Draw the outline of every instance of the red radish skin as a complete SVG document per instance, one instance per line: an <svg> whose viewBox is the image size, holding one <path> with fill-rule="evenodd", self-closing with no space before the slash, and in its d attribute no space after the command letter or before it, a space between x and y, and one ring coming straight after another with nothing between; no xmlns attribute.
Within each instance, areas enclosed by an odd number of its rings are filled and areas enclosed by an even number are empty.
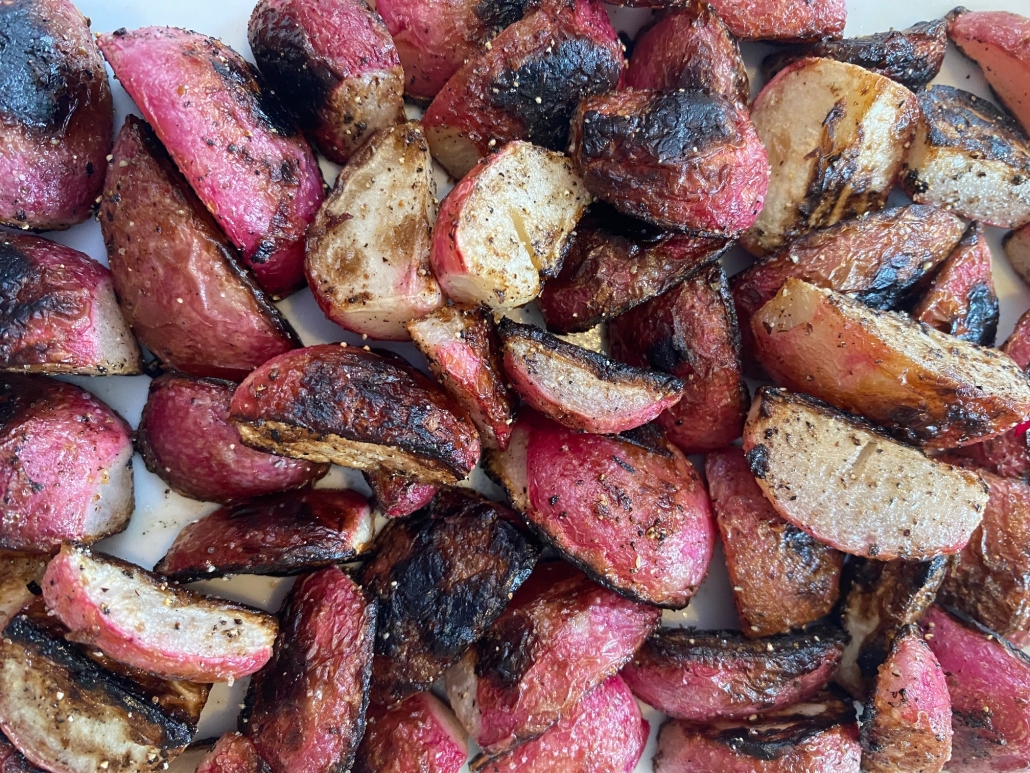
<svg viewBox="0 0 1030 773"><path fill-rule="evenodd" d="M262 761L250 740L238 733L228 733L220 738L210 752L205 756L196 769L196 773L267 773L268 769L266 764Z"/></svg>
<svg viewBox="0 0 1030 773"><path fill-rule="evenodd" d="M429 504L440 489L436 485L422 483L416 480L393 474L383 469L365 470L363 475L371 490L376 507L385 518L397 518L410 515Z"/></svg>
<svg viewBox="0 0 1030 773"><path fill-rule="evenodd" d="M45 773L41 769L34 766L18 751L2 733L0 733L0 773Z"/></svg>
<svg viewBox="0 0 1030 773"><path fill-rule="evenodd" d="M169 584L166 580L125 562L93 555L84 549L66 546L50 561L41 584L47 605L70 630L72 638L95 647L117 661L167 678L203 682L233 681L256 672L269 661L276 632L275 618L240 605L216 600Z"/></svg>
<svg viewBox="0 0 1030 773"><path fill-rule="evenodd" d="M566 719L560 721L542 735L499 757L474 760L471 768L479 773L551 773L559 770L563 773L631 773L642 755L650 729L649 723L643 719L631 692L620 677L614 676L586 696Z"/></svg>
<svg viewBox="0 0 1030 773"><path fill-rule="evenodd" d="M458 773L468 758L467 734L449 708L429 691L412 696L389 712L377 704L369 707L365 734L357 753L352 773Z"/></svg>
<svg viewBox="0 0 1030 773"><path fill-rule="evenodd" d="M741 39L786 42L803 42L842 37L847 17L847 0L713 0L711 4L736 37Z"/></svg>
<svg viewBox="0 0 1030 773"><path fill-rule="evenodd" d="M249 64L237 53L215 39L181 29L162 27L151 27L129 31L122 30L99 36L99 45L118 78L189 181L268 293L281 298L303 285L304 234L324 198L321 171L307 141L270 106Z"/></svg>
<svg viewBox="0 0 1030 773"><path fill-rule="evenodd" d="M309 486L328 472L328 465L285 458L255 450L244 445L239 432L229 421L229 410L235 384L211 379L196 379L173 372L153 380L137 434L137 445L148 468L184 496L207 501L224 502Z"/></svg>

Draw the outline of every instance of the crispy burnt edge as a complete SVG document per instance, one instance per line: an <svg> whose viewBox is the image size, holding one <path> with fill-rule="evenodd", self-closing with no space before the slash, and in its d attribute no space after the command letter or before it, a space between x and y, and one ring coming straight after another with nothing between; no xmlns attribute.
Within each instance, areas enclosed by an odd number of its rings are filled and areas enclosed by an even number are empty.
<svg viewBox="0 0 1030 773"><path fill-rule="evenodd" d="M34 622L25 613L14 617L3 631L3 636L28 652L36 652L41 660L64 670L88 692L100 691L106 699L125 708L130 715L138 715L142 720L160 728L163 736L160 749L167 751L178 751L188 746L193 741L193 730L190 723L165 711L154 697L146 695L142 687L126 676L109 671L82 652L79 646L58 638Z"/></svg>
<svg viewBox="0 0 1030 773"><path fill-rule="evenodd" d="M125 123L137 136L143 149L160 169L171 187L176 188L187 201L190 206L186 216L204 220L212 232L220 236L222 240L212 243L231 273L253 297L261 314L273 324L275 332L290 342L294 348L300 348L303 344L298 334L289 321L275 305L268 294L260 287L253 273L245 266L236 249L224 234L221 228L190 186L184 175L177 168L151 126L142 119L130 114ZM105 193L101 209L109 202L116 204L121 195L117 191L109 196ZM160 360L155 352L155 361L159 363L158 370L177 370L174 366ZM113 240L105 238L105 244L110 250ZM106 219L111 220L114 216L112 211Z"/></svg>
<svg viewBox="0 0 1030 773"><path fill-rule="evenodd" d="M891 30L858 37L835 40L830 39L796 47L769 55L762 60L761 71L767 82L788 66L805 58L820 57L857 65L895 81L914 91L922 89L939 73L946 54L948 20L943 18L917 23L903 30Z"/></svg>
<svg viewBox="0 0 1030 773"><path fill-rule="evenodd" d="M571 361L566 367L584 369L597 379L615 385L633 385L664 392L678 393L686 385L683 381L669 374L654 370L630 366L607 357L594 351L571 344L540 328L531 325L518 323L505 316L497 326L497 334L505 348L510 340L524 339L549 352Z"/></svg>

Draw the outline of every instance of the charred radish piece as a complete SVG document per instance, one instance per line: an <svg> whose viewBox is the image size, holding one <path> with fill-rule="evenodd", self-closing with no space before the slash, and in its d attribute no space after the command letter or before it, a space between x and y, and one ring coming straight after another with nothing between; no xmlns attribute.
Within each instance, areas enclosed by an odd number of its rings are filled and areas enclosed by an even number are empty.
<svg viewBox="0 0 1030 773"><path fill-rule="evenodd" d="M965 617L934 605L928 612L923 623L924 636L944 672L951 701L953 738L951 759L947 764L948 770L957 773L974 773L985 770L1012 771L1025 769L1030 760L1030 658L997 634Z"/></svg>
<svg viewBox="0 0 1030 773"><path fill-rule="evenodd" d="M509 442L517 398L505 381L501 348L491 314L484 307L459 305L442 308L407 325L408 332L421 352L426 356L431 371L467 413L478 429L483 445L489 448L505 449Z"/></svg>
<svg viewBox="0 0 1030 773"><path fill-rule="evenodd" d="M972 94L949 86L937 85L920 94L918 101L924 115L907 156L903 181L906 192L918 203L932 204L986 224L1016 229L1030 222L1030 140L1016 122L991 103Z"/></svg>
<svg viewBox="0 0 1030 773"><path fill-rule="evenodd" d="M641 602L677 609L685 606L704 578L714 545L715 529L710 503L697 472L681 452L661 437L652 449L618 437L577 433L534 414L526 414L516 425L511 444L505 454L492 454L488 463L534 530L548 543L601 583Z"/></svg>
<svg viewBox="0 0 1030 773"><path fill-rule="evenodd" d="M124 530L134 507L132 464L132 430L124 419L91 394L75 386L40 377L7 375L0 377L0 447L0 548L50 553L64 542L91 543Z"/></svg>
<svg viewBox="0 0 1030 773"><path fill-rule="evenodd" d="M89 23L69 0L15 0L0 5L0 39L6 41L0 56L0 176L5 182L0 197L0 223L11 227L44 230L67 228L88 219L102 185L113 131L113 103L105 66L89 29Z"/></svg>
<svg viewBox="0 0 1030 773"><path fill-rule="evenodd" d="M671 92L640 91L612 92L584 99L572 120L571 153L589 191L627 215L642 219L658 226L710 237L734 237L753 225L762 207L769 184L768 154L745 109L718 95L679 90Z"/></svg>
<svg viewBox="0 0 1030 773"><path fill-rule="evenodd" d="M268 767L259 756L251 741L240 733L227 733L220 738L210 752L205 756L196 769L196 773L268 773Z"/></svg>
<svg viewBox="0 0 1030 773"><path fill-rule="evenodd" d="M750 84L738 44L724 23L707 3L691 2L685 7L669 11L639 34L635 42L625 80L626 87L639 90L674 91L679 89L702 91L727 97L746 107L750 101Z"/></svg>
<svg viewBox="0 0 1030 773"><path fill-rule="evenodd" d="M277 629L274 618L241 605L214 599L170 584L164 579L126 562L66 545L48 566L42 582L43 594L48 606L69 629L73 638L96 648L119 662L169 678L206 682L230 681L256 672L269 660Z"/></svg>
<svg viewBox="0 0 1030 773"><path fill-rule="evenodd" d="M582 98L616 88L623 73L624 63L621 44L601 3L592 0L572 0L566 3L553 3L508 26L485 49L468 59L436 96L422 119L434 158L456 179L465 176L481 158L513 141L524 140L554 151L564 151L568 144L569 120ZM496 10L506 15L521 4L517 2ZM481 3L478 7L487 10L490 3Z"/></svg>
<svg viewBox="0 0 1030 773"><path fill-rule="evenodd" d="M470 769L478 773L547 773L559 769L565 773L629 773L634 770L646 744L650 726L642 717L631 692L620 677L615 675L585 696L566 718L562 719L541 735L504 754L490 758L481 756L470 762Z"/></svg>
<svg viewBox="0 0 1030 773"><path fill-rule="evenodd" d="M48 557L41 555L0 550L0 632L12 617L19 613L34 597L29 584L39 583L43 576ZM1 765L0 770L6 772Z"/></svg>
<svg viewBox="0 0 1030 773"><path fill-rule="evenodd" d="M119 309L110 271L82 252L39 237L23 234L0 233L0 274L4 279L0 292L0 370L39 373L91 375L134 375L141 373L141 355L135 339Z"/></svg>
<svg viewBox="0 0 1030 773"><path fill-rule="evenodd" d="M947 571L947 558L940 557L924 562L892 561L865 561L849 567L848 592L840 610L841 622L849 638L836 680L858 700L866 701L880 667L886 660L897 632L919 621L934 600Z"/></svg>
<svg viewBox="0 0 1030 773"><path fill-rule="evenodd" d="M717 265L698 272L664 294L618 317L609 324L608 332L611 355L616 359L634 366L647 366L673 375L683 383L679 402L666 408L656 421L672 442L686 454L705 452L725 446L740 437L750 398L743 376L741 360L741 341L732 300L722 268Z"/></svg>
<svg viewBox="0 0 1030 773"><path fill-rule="evenodd" d="M862 716L863 770L886 773L896 771L920 771L926 773L940 773L951 754L952 724L952 708L944 673L918 627L913 625L901 630L895 638L887 659L880 668L873 692Z"/></svg>
<svg viewBox="0 0 1030 773"><path fill-rule="evenodd" d="M363 470L363 477L371 490L375 507L385 518L395 518L410 515L429 504L440 489L435 485L422 483L414 479L394 474L382 469Z"/></svg>
<svg viewBox="0 0 1030 773"><path fill-rule="evenodd" d="M804 392L873 421L905 441L927 447L952 448L998 435L1030 418L1030 385L1025 374L1008 355L954 338L896 313L872 310L857 301L791 278L774 298L758 311L751 321L757 359L777 383L787 388Z"/></svg>
<svg viewBox="0 0 1030 773"><path fill-rule="evenodd" d="M464 177L443 201L433 235L432 268L445 293L457 303L481 304L493 309L511 309L524 305L541 294L541 278L555 274L560 268L564 246L591 199L568 158L525 142L512 142Z"/></svg>
<svg viewBox="0 0 1030 773"><path fill-rule="evenodd" d="M250 375L233 396L229 417L247 444L260 449L321 463L330 462L360 469L381 468L433 484L451 484L466 477L479 460L480 440L470 420L436 384L398 358L389 358L347 345L328 344L301 349L273 359Z"/></svg>
<svg viewBox="0 0 1030 773"><path fill-rule="evenodd" d="M960 339L985 346L993 346L999 317L998 297L994 287L991 252L985 238L982 225L974 222L954 251L935 276L931 285L911 314L915 319Z"/></svg>
<svg viewBox="0 0 1030 773"><path fill-rule="evenodd" d="M435 184L432 175L432 160L422 130L415 121L383 130L371 137L352 158L339 176L334 189L318 213L307 236L305 271L316 300L327 317L346 329L378 339L407 340L405 323L430 313L444 303L442 292L429 270L432 225L436 215ZM343 5L364 5L363 0L346 0Z"/></svg>
<svg viewBox="0 0 1030 773"><path fill-rule="evenodd" d="M117 137L104 189L99 218L103 232L114 286L122 311L140 341L166 366L197 376L242 380L246 374L271 357L300 345L295 332L238 262L238 255L146 124L131 114Z"/></svg>
<svg viewBox="0 0 1030 773"><path fill-rule="evenodd" d="M746 352L752 351L750 326L753 315L779 291L788 279L794 278L847 295L870 307L884 310L896 308L926 282L931 273L943 263L959 243L966 229L965 223L954 214L928 206L910 205L846 220L829 227L805 234L774 254L763 258L730 281Z"/></svg>
<svg viewBox="0 0 1030 773"><path fill-rule="evenodd" d="M705 472L720 534L735 602L745 636L758 637L782 634L820 619L830 612L838 599L843 554L819 542L779 516L759 487L741 449L731 447L706 455Z"/></svg>
<svg viewBox="0 0 1030 773"><path fill-rule="evenodd" d="M847 13L845 0L764 0L758 3L747 0L715 0L711 4L728 26L733 35L744 40L761 40L796 43L838 38L842 35L846 23Z"/></svg>
<svg viewBox="0 0 1030 773"><path fill-rule="evenodd" d="M745 724L728 721L702 725L677 720L667 722L658 733L658 748L653 763L655 773L795 773L859 773L862 754L853 706L834 693L824 693L808 701L760 717Z"/></svg>
<svg viewBox="0 0 1030 773"><path fill-rule="evenodd" d="M981 519L988 500L987 487L977 474L928 458L915 448L894 441L859 418L841 413L810 397L764 387L757 394L745 427L743 446L756 481L781 516L822 542L846 553L888 561L899 557L914 562L961 551Z"/></svg>
<svg viewBox="0 0 1030 773"><path fill-rule="evenodd" d="M681 628L663 628L656 632L623 670L622 675L638 698L674 718L702 722L724 719L740 719L783 708L810 698L828 685L837 670L846 639L845 634L838 629L823 626L804 633L749 640L736 631L703 631Z"/></svg>
<svg viewBox="0 0 1030 773"><path fill-rule="evenodd" d="M38 625L26 615L18 615L4 628L0 645L0 729L31 763L52 773L93 773L102 770L112 773L151 773L163 770L191 742L195 726L168 713L144 688L103 668L70 643Z"/></svg>
<svg viewBox="0 0 1030 773"><path fill-rule="evenodd" d="M857 65L890 79L914 91L922 89L938 75L944 60L948 39L948 23L944 18L932 21L918 23L905 30L895 30L842 40L823 40L766 57L762 63L762 70L767 80L771 80L778 72L800 60L811 57L822 57Z"/></svg>
<svg viewBox="0 0 1030 773"><path fill-rule="evenodd" d="M229 411L235 385L223 381L196 378L170 373L152 381L137 434L136 442L147 468L183 496L209 501L224 502L305 487L324 476L328 470L327 465L284 458L253 450L244 445L239 432L229 421Z"/></svg>
<svg viewBox="0 0 1030 773"><path fill-rule="evenodd" d="M377 554L361 573L362 584L379 602L379 615L372 674L372 701L390 707L412 695L426 690L456 662L505 609L511 596L529 575L537 558L537 551L507 519L510 515L502 507L473 495L454 490L442 492L421 517L390 523L376 539Z"/></svg>
<svg viewBox="0 0 1030 773"><path fill-rule="evenodd" d="M544 733L552 724L573 717L581 699L618 671L657 627L661 616L656 608L634 603L597 585L564 563L542 564L514 596L510 605L481 639L446 675L446 686L451 705L463 725L486 754L497 755Z"/></svg>
<svg viewBox="0 0 1030 773"><path fill-rule="evenodd" d="M302 578L293 588L280 615L280 631L272 661L253 677L240 726L275 773L324 773L351 769L355 752L364 732L377 608L375 602L367 602L360 587L338 568L328 568Z"/></svg>
<svg viewBox="0 0 1030 773"><path fill-rule="evenodd" d="M513 386L526 403L549 418L573 429L602 434L616 434L648 423L679 401L685 383L674 377L652 370L628 366L591 351L566 342L533 326L521 324L504 317L497 329L503 345L505 370Z"/></svg>
<svg viewBox="0 0 1030 773"><path fill-rule="evenodd" d="M910 91L889 79L858 66L827 59L805 59L786 68L765 86L754 102L751 115L760 138L768 149L772 174L767 199L757 222L742 238L742 245L757 256L779 250L788 242L809 231L834 225L844 219L882 209L903 165L905 150L914 139L920 104Z"/></svg>
<svg viewBox="0 0 1030 773"><path fill-rule="evenodd" d="M1016 14L1004 12L971 12L959 7L949 15L948 35L962 53L980 65L987 80L998 99L1018 120L1025 131L1030 132L1030 46L1026 43L1030 34L1030 18Z"/></svg>
<svg viewBox="0 0 1030 773"><path fill-rule="evenodd" d="M0 734L0 769L5 773L45 773L41 769L31 764L10 742L1 732Z"/></svg>
<svg viewBox="0 0 1030 773"><path fill-rule="evenodd" d="M165 555L154 568L156 572L178 582L188 582L236 574L293 575L352 560L370 547L374 536L374 527L371 509L366 499L355 491L320 489L282 494L226 506L183 529Z"/></svg>
<svg viewBox="0 0 1030 773"><path fill-rule="evenodd" d="M962 612L1007 638L1012 638L1030 628L1030 513L1030 487L1026 483L980 472L990 490L990 497L981 524L961 553L951 561L947 576L941 588L940 597L944 603Z"/></svg>
<svg viewBox="0 0 1030 773"><path fill-rule="evenodd" d="M323 198L321 173L311 149L256 78L256 71L236 52L215 39L184 30L165 27L150 27L131 31L121 30L100 36L99 45L118 78L200 198L241 253L264 290L277 297L291 293L303 283L303 237Z"/></svg>
<svg viewBox="0 0 1030 773"><path fill-rule="evenodd" d="M607 204L594 204L579 223L570 239L560 273L546 282L538 303L548 329L557 333L584 332L637 306L666 291L720 257L730 245L726 240L702 238L668 232L621 214Z"/></svg>
<svg viewBox="0 0 1030 773"><path fill-rule="evenodd" d="M248 28L248 39L257 64L269 85L297 117L299 126L311 135L318 148L331 160L343 164L377 130L403 122L403 72L396 47L380 17L360 0L340 0L330 3L313 0L261 0L252 12Z"/></svg>
<svg viewBox="0 0 1030 773"><path fill-rule="evenodd" d="M389 711L373 705L369 707L365 734L357 753L353 769L354 773L458 773L468 759L467 734L449 708L430 692L423 692L409 698Z"/></svg>

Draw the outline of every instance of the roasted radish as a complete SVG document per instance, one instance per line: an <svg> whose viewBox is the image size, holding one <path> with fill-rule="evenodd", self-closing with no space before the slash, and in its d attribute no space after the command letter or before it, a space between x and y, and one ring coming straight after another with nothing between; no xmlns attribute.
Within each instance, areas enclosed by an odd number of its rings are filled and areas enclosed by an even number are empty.
<svg viewBox="0 0 1030 773"><path fill-rule="evenodd" d="M244 736L238 733L227 733L221 737L196 768L196 773L267 773L268 767L259 756L252 742Z"/></svg>
<svg viewBox="0 0 1030 773"><path fill-rule="evenodd" d="M345 345L327 344L298 350L276 358L259 368L239 387L233 397L229 416L246 443L256 448L321 463L330 462L360 469L381 468L429 483L448 484L466 477L479 460L480 448L478 434L468 418L436 384L403 361Z"/></svg>
<svg viewBox="0 0 1030 773"><path fill-rule="evenodd" d="M287 493L225 506L182 530L153 571L180 583L235 574L293 575L352 560L370 547L374 536L373 516L367 500L355 491L319 489Z"/></svg>
<svg viewBox="0 0 1030 773"><path fill-rule="evenodd" d="M429 269L432 225L436 215L435 183L432 176L432 162L422 129L413 122L386 129L370 137L342 171L332 192L319 211L307 235L305 271L315 299L328 318L347 329L379 339L406 340L405 322L422 317L444 304L443 294ZM342 5L363 4L363 0L348 0Z"/></svg>
<svg viewBox="0 0 1030 773"><path fill-rule="evenodd" d="M985 238L982 225L974 222L949 258L940 268L927 291L911 313L914 318L939 330L966 341L986 346L993 346L999 318L998 297L994 287L991 253Z"/></svg>
<svg viewBox="0 0 1030 773"><path fill-rule="evenodd" d="M953 737L952 756L946 767L953 773L978 773L982 771L1013 771L1025 769L1030 763L1030 658L1000 636L967 618L934 605L928 612L923 623L925 638L944 672L951 701Z"/></svg>
<svg viewBox="0 0 1030 773"><path fill-rule="evenodd" d="M924 116L906 157L903 179L905 190L918 203L932 204L952 211L964 217L1007 228L1018 228L1030 222L1030 140L1016 122L991 103L972 94L949 86L937 85L920 94L918 100Z"/></svg>
<svg viewBox="0 0 1030 773"><path fill-rule="evenodd" d="M638 698L674 718L702 722L724 719L742 719L789 706L812 697L830 683L838 667L846 639L843 631L826 626L795 634L750 640L735 631L701 631L683 628L661 628L653 635L622 671L622 675Z"/></svg>
<svg viewBox="0 0 1030 773"><path fill-rule="evenodd" d="M410 515L428 504L439 490L435 485L422 483L415 479L395 474L379 467L363 471L363 477L371 490L375 507L385 518L395 518Z"/></svg>
<svg viewBox="0 0 1030 773"><path fill-rule="evenodd" d="M239 380L267 359L300 345L295 332L238 262L238 254L177 169L148 126L133 115L128 117L118 136L103 193L99 219L103 231L115 291L125 317L142 343L166 366L194 375Z"/></svg>
<svg viewBox="0 0 1030 773"><path fill-rule="evenodd" d="M528 143L515 141L477 167L450 192L441 205L433 238L432 267L445 293L456 302L485 305L493 309L511 309L524 305L541 294L541 278L555 274L560 268L564 246L591 199L567 158Z"/></svg>
<svg viewBox="0 0 1030 773"><path fill-rule="evenodd" d="M409 323L407 329L419 350L426 356L431 371L456 401L463 407L478 429L483 446L504 450L508 446L517 398L505 381L501 348L491 314L484 307L459 305L442 308L422 318Z"/></svg>
<svg viewBox="0 0 1030 773"><path fill-rule="evenodd" d="M944 673L917 626L912 625L900 631L894 639L889 655L880 667L873 692L866 706L862 719L863 770L875 773L893 773L897 771L918 771L922 773L940 773L951 754L952 726L952 708Z"/></svg>
<svg viewBox="0 0 1030 773"><path fill-rule="evenodd" d="M4 42L2 52L2 84L0 98L0 178L5 182L0 197L0 223L8 226L46 230L66 228L88 219L103 183L113 129L112 97L104 64L89 29L89 23L69 0L15 0L0 4L0 37Z"/></svg>
<svg viewBox="0 0 1030 773"><path fill-rule="evenodd" d="M603 584L641 602L674 609L685 607L705 576L714 545L715 528L707 493L694 467L682 453L661 436L652 448L621 438L575 432L527 411L516 425L508 450L502 454L492 452L488 464L535 531L567 558Z"/></svg>
<svg viewBox="0 0 1030 773"><path fill-rule="evenodd" d="M327 474L328 468L323 464L284 458L253 450L244 445L239 432L229 421L230 402L233 395L233 384L211 379L198 379L170 372L151 382L148 399L143 411L136 442L147 468L180 494L196 499L223 502L305 487Z"/></svg>
<svg viewBox="0 0 1030 773"><path fill-rule="evenodd" d="M167 580L126 562L67 545L49 564L41 584L47 605L70 630L73 638L96 648L117 661L169 678L207 682L230 681L256 672L269 660L277 629L274 618L241 605L215 599L169 584Z"/></svg>
<svg viewBox="0 0 1030 773"><path fill-rule="evenodd" d="M905 150L914 139L920 106L914 95L901 85L858 66L827 59L804 59L781 71L758 95L752 109L752 119L768 151L772 174L766 203L754 227L743 236L742 243L752 254L761 255L779 250L789 241L813 229L830 226L846 218L882 208L903 165Z"/></svg>
<svg viewBox="0 0 1030 773"><path fill-rule="evenodd" d="M1017 14L999 11L972 12L960 7L949 16L948 35L961 52L980 65L993 92L999 100L1018 120L1025 131L1030 132L1030 46L1026 43L1030 35L1030 19Z"/></svg>
<svg viewBox="0 0 1030 773"><path fill-rule="evenodd" d="M377 553L361 573L362 584L379 602L379 615L372 674L372 701L392 707L412 695L426 690L451 667L503 612L513 594L531 572L538 552L506 518L512 515L503 507L456 490L441 493L428 511L413 519L391 522L376 539Z"/></svg>
<svg viewBox="0 0 1030 773"><path fill-rule="evenodd" d="M30 763L10 742L1 732L0 734L0 769L6 773L43 773L43 771Z"/></svg>
<svg viewBox="0 0 1030 773"><path fill-rule="evenodd" d="M503 347L504 367L510 381L525 403L549 418L571 428L593 433L616 434L648 423L678 402L685 383L674 377L653 370L628 366L597 353L566 342L533 326L520 324L505 317L497 328Z"/></svg>
<svg viewBox="0 0 1030 773"><path fill-rule="evenodd" d="M916 449L893 440L860 419L839 412L807 396L765 387L758 392L745 428L743 445L752 472L779 515L824 543L850 554L888 561L896 558L917 561L960 552L981 520L988 498L987 487L977 474L928 458Z"/></svg>
<svg viewBox="0 0 1030 773"><path fill-rule="evenodd" d="M0 632L12 617L19 613L34 597L29 587L33 583L38 583L42 578L48 558L43 555L0 550ZM0 766L0 772L4 768Z"/></svg>
<svg viewBox="0 0 1030 773"><path fill-rule="evenodd" d="M132 432L125 420L93 395L73 385L38 377L7 375L0 378L0 489L0 548L50 553L64 542L91 543L124 530L134 507L132 464Z"/></svg>
<svg viewBox="0 0 1030 773"><path fill-rule="evenodd" d="M275 773L327 773L350 770L364 730L377 606L365 600L362 590L339 568L328 568L304 577L293 588L280 615L280 631L271 663L252 678L240 727Z"/></svg>
<svg viewBox="0 0 1030 773"><path fill-rule="evenodd" d="M865 701L880 668L887 658L895 635L907 626L919 621L934 600L947 571L947 559L943 556L924 562L894 561L884 562L869 560L850 565L847 595L839 610L841 622L849 638L836 680L858 700Z"/></svg>
<svg viewBox="0 0 1030 773"><path fill-rule="evenodd" d="M843 554L819 542L779 516L756 482L741 449L732 447L706 455L705 472L720 534L736 607L741 619L743 633L752 638L780 634L816 621L830 612L838 599Z"/></svg>
<svg viewBox="0 0 1030 773"><path fill-rule="evenodd" d="M0 276L4 277L0 290L0 370L58 374L102 375L133 375L141 372L140 350L119 308L110 271L83 253L48 240L26 234L0 233Z"/></svg>
<svg viewBox="0 0 1030 773"><path fill-rule="evenodd" d="M945 19L917 23L906 30L895 30L842 40L823 40L771 55L763 60L762 71L768 81L781 70L799 60L811 57L823 57L860 66L899 83L915 92L924 87L937 76L943 64L948 42L948 25Z"/></svg>
<svg viewBox="0 0 1030 773"><path fill-rule="evenodd" d="M609 205L598 203L593 205L577 226L569 242L560 273L546 282L538 303L549 331L560 333L584 332L637 306L664 292L720 257L731 244L726 240L696 237L664 231L642 221L624 216Z"/></svg>
<svg viewBox="0 0 1030 773"><path fill-rule="evenodd" d="M552 150L566 150L570 118L583 97L614 89L623 73L624 61L621 45L601 3L596 0L572 0L550 4L510 25L482 51L472 55L436 96L422 119L434 158L456 179L465 176L483 157L513 141L522 139ZM484 2L479 7L489 10L490 6Z"/></svg>
<svg viewBox="0 0 1030 773"><path fill-rule="evenodd" d="M256 79L254 69L240 55L214 38L175 28L151 27L132 31L121 30L99 36L100 47L119 80L167 148L173 160L242 255L263 288L275 297L288 294L303 284L303 237L323 198L321 171L309 146Z"/></svg>
<svg viewBox="0 0 1030 773"><path fill-rule="evenodd" d="M52 773L155 773L164 769L191 742L195 726L167 712L156 697L137 684L98 665L77 646L37 624L25 615L18 615L4 628L0 643L0 729L32 764ZM36 767L26 773L37 773Z"/></svg>
<svg viewBox="0 0 1030 773"><path fill-rule="evenodd" d="M659 624L660 614L655 608L630 601L597 585L564 563L542 564L516 594L508 608L473 648L447 673L445 683L453 710L479 746L489 755L498 754L538 736L558 721L572 717L580 700L623 666Z"/></svg>
<svg viewBox="0 0 1030 773"><path fill-rule="evenodd" d="M858 773L862 754L853 706L833 693L824 693L810 700L746 722L724 721L705 726L677 720L667 722L659 731L657 752L653 762L654 773L830 773Z"/></svg>
<svg viewBox="0 0 1030 773"><path fill-rule="evenodd" d="M730 33L725 24L706 2L689 2L686 7L670 10L638 34L625 78L625 87L641 90L670 91L679 89L703 91L727 97L746 107L750 101L750 87L747 73L737 41Z"/></svg>
<svg viewBox="0 0 1030 773"><path fill-rule="evenodd" d="M1030 284L1030 224L1018 230L1007 234L1003 242L1004 253L1013 269L1025 283Z"/></svg>
<svg viewBox="0 0 1030 773"><path fill-rule="evenodd" d="M571 152L588 190L626 214L666 228L712 237L734 237L753 225L762 207L769 184L768 154L745 109L722 96L681 90L670 92L642 91L614 92L584 99L572 120Z"/></svg>
<svg viewBox="0 0 1030 773"><path fill-rule="evenodd" d="M355 759L352 773L457 773L464 765L468 757L467 734L449 708L430 692L423 692L409 698L391 710L373 705L369 707L365 733Z"/></svg>
<svg viewBox="0 0 1030 773"><path fill-rule="evenodd" d="M747 40L767 40L781 42L800 42L839 38L842 34L846 23L847 13L845 0L763 0L759 3L748 0L714 0L711 4L736 37Z"/></svg>
<svg viewBox="0 0 1030 773"><path fill-rule="evenodd" d="M299 125L312 136L319 149L334 162L345 163L363 143L379 129L403 122L403 72L396 47L380 17L361 0L337 0L333 3L314 0L261 0L252 11L248 28L248 39L257 64L275 94L297 116Z"/></svg>
<svg viewBox="0 0 1030 773"><path fill-rule="evenodd" d="M588 694L569 714L541 735L502 755L488 758L481 756L470 762L470 769L478 773L551 773L557 769L565 773L632 773L644 749L650 729L649 723L643 719L630 691L620 677L614 676Z"/></svg>
<svg viewBox="0 0 1030 773"><path fill-rule="evenodd" d="M1020 367L1006 354L972 344L920 324L898 313L874 311L851 298L790 278L777 295L751 318L756 356L778 385L811 395L871 420L905 441L924 446L950 448L998 435L1030 418L1030 384Z"/></svg>
<svg viewBox="0 0 1030 773"><path fill-rule="evenodd" d="M610 350L614 358L635 366L648 366L673 375L683 382L679 402L668 407L656 420L671 440L686 454L705 452L725 446L740 437L750 398L742 373L740 336L733 304L722 268L717 265L698 272L664 294L614 319L608 329Z"/></svg>

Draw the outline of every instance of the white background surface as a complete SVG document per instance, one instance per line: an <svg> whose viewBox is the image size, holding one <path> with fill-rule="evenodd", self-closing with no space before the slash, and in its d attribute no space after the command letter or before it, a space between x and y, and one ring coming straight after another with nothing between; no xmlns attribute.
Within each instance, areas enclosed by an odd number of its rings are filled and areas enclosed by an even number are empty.
<svg viewBox="0 0 1030 773"><path fill-rule="evenodd" d="M92 19L92 30L100 32L151 25L185 26L218 37L251 59L245 30L253 4L252 0L76 0L81 11ZM163 555L183 525L212 511L217 506L186 499L168 491L160 479L146 471L138 454L135 458L136 510L127 531L99 546L149 568ZM867 34L942 16L954 6L949 0L849 0L848 36ZM686 611L665 614L667 624L689 624L707 628L738 627L721 555L717 551L707 582ZM136 426L146 398L149 377L69 378L99 395ZM1001 230L989 229L995 260L995 278L1001 302L1000 343L1030 303L1030 294L1006 263L1000 248ZM279 304L306 344L356 339L325 319L306 290ZM230 580L195 584L199 589L275 610L288 589L289 581L240 577ZM202 721L199 738L213 736L232 728L246 685L246 679L232 688L216 685ZM985 97L990 96L980 73L952 48L938 82L959 86ZM106 256L98 223L92 221L49 237L84 251L106 264ZM1007 10L1030 14L1030 0L964 0L968 7L979 10ZM632 32L649 17L648 11L610 8L618 29ZM650 772L655 736L662 715L644 706L653 734L635 773ZM320 485L365 487L355 472L336 468ZM134 107L117 82L112 80L117 115L116 128ZM744 46L754 86L760 86L755 69L767 47ZM197 757L192 754L173 765L172 771L192 771ZM412 347L395 346L413 361L424 364ZM730 270L745 264L738 255L728 257ZM331 184L337 168L324 164L326 178ZM473 481L481 485L482 477L478 474Z"/></svg>

